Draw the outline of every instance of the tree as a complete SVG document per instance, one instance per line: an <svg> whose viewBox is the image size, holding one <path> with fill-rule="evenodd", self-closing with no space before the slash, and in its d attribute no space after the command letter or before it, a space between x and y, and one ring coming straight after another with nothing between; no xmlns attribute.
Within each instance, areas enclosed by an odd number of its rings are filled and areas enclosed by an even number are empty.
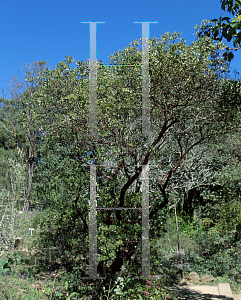
<svg viewBox="0 0 241 300"><path fill-rule="evenodd" d="M38 78L46 67L46 61L35 62L32 64L27 64L25 67L25 71L27 84L23 92L20 91L23 89L23 82L19 82L18 78L14 76L12 82L9 86L11 94L13 98L9 101L8 106L10 112L15 112L10 114L8 120L1 118L2 122L3 121L7 121L9 125L13 126L14 132L15 147L19 148L19 151L28 166L28 186L26 189L25 201L23 210L28 212L31 192L34 168L36 146L36 143L39 137L38 129L33 130L34 124L33 125L32 109L33 107L31 101L33 93L37 90L36 81L32 79L34 77ZM27 147L28 153L27 154L23 153L24 147ZM2 125L9 131L6 126L2 123ZM17 117L18 120L12 119Z"/></svg>
<svg viewBox="0 0 241 300"><path fill-rule="evenodd" d="M234 16L234 18L224 17L219 16L219 19L212 19L207 22L207 20L204 20L201 25L199 31L198 29L197 36L199 37L206 36L211 37L215 41L221 41L225 38L229 43L233 38L233 44L234 48L226 47L226 51L224 54L224 58L230 62L234 57L232 50L236 51L241 49L241 2L240 0L220 0L222 10L229 12ZM198 25L194 28L196 29L199 28Z"/></svg>
<svg viewBox="0 0 241 300"><path fill-rule="evenodd" d="M84 153L92 149L97 171L98 207L141 207L141 183L142 165L151 165L156 168L150 175L150 240L155 239L162 227L161 221L155 223L155 219L165 221L165 211L171 203L169 197L173 190L190 187L203 179L208 161L207 156L199 160L208 144L213 141L219 142L233 130L240 108L237 103L240 99L240 81L235 88L236 96L234 97L228 81L219 76L221 68L227 71L228 65L220 56L220 52L225 46L221 43L213 44L210 38L204 37L187 46L182 38L178 40L179 34L166 33L159 41L155 38L150 41L150 97L151 131L149 138L141 136L141 93L142 89L141 72L141 52L138 41L133 42L130 46L111 57L113 66L110 70L100 65L98 72L97 103L98 135L95 141L88 133L88 107L89 99L88 64L77 61L77 67L71 69L72 58L68 57L53 70L46 70L38 81L39 89L32 95L33 111L37 128L43 133L49 147L59 146L69 148L70 157L76 161L76 165L87 173L88 169L83 158ZM97 215L97 222L102 225L98 228L98 250L100 255L99 268L107 278L103 284L107 284L111 276L115 276L121 265L129 263L129 274L140 270L141 253L140 249L141 235L141 215L135 211L107 211ZM88 180L83 181L79 175L79 181L73 182L71 188L75 195L75 208L83 227L82 234L88 242L88 207L89 193ZM132 68L118 67L120 64L137 66ZM108 169L104 166L108 161L112 167ZM231 98L233 109L229 109ZM69 181L66 176L62 176L63 180ZM135 254L135 260L130 259ZM194 180L190 177L194 173ZM84 255L88 257L87 250ZM40 124L45 124L41 129Z"/></svg>
<svg viewBox="0 0 241 300"><path fill-rule="evenodd" d="M5 104L0 110L0 152L1 150L0 158L2 170L2 175L5 174L5 167L7 170L9 165L8 160L11 158L16 159L22 153L20 150L22 145L25 141L25 137L19 132L17 121L17 114L16 109L13 105L13 100L9 100L1 99ZM8 186L11 185L9 182L5 184L6 178L5 177L1 179L2 187L8 189ZM22 183L24 187L25 181ZM20 162L21 158L17 160ZM23 189L21 192L23 193Z"/></svg>

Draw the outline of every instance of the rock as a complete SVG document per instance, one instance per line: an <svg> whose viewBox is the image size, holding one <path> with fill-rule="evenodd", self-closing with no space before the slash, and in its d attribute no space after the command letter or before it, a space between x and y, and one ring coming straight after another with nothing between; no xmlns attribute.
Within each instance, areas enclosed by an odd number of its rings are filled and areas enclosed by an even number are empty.
<svg viewBox="0 0 241 300"><path fill-rule="evenodd" d="M197 273L195 272L191 272L189 275L188 280L192 282L193 283L197 283L201 280L200 279Z"/></svg>
<svg viewBox="0 0 241 300"><path fill-rule="evenodd" d="M201 275L199 276L201 281L204 282L211 282L217 280L211 275Z"/></svg>
<svg viewBox="0 0 241 300"><path fill-rule="evenodd" d="M185 254L182 250L180 251L173 251L173 256L172 254L171 260L181 263L182 262L185 260Z"/></svg>
<svg viewBox="0 0 241 300"><path fill-rule="evenodd" d="M15 238L14 246L15 250L16 248L19 249L22 245L22 239L20 238Z"/></svg>
<svg viewBox="0 0 241 300"><path fill-rule="evenodd" d="M182 269L178 269L175 274L174 277L178 282L181 282L183 280L184 276L184 271Z"/></svg>
<svg viewBox="0 0 241 300"><path fill-rule="evenodd" d="M163 274L164 272L161 267L157 267L156 270L156 272Z"/></svg>

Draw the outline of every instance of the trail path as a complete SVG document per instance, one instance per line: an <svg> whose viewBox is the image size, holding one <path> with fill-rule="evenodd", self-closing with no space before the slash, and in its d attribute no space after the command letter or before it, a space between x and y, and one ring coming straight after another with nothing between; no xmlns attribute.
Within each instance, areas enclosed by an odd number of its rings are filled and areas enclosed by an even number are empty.
<svg viewBox="0 0 241 300"><path fill-rule="evenodd" d="M231 292L230 285L227 283L220 283L214 286L208 285L194 285L188 284L185 282L180 284L172 286L173 287L168 287L168 290L174 292L178 295L178 299L181 300L186 300L184 299L191 300L215 300L219 299L234 300L241 300L241 294L236 295Z"/></svg>

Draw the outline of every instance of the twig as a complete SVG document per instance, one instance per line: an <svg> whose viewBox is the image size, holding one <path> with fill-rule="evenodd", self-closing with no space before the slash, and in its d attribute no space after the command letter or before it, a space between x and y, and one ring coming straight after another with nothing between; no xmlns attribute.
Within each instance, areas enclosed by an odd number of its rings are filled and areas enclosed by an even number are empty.
<svg viewBox="0 0 241 300"><path fill-rule="evenodd" d="M108 297L107 299L109 299L109 295L112 290L110 290L111 282L113 280L110 280L110 281L109 289L108 294L107 298Z"/></svg>
<svg viewBox="0 0 241 300"><path fill-rule="evenodd" d="M112 288L113 289L110 289L111 285L111 281L113 280L110 280L109 288L108 293L107 297L106 295L107 299L108 300L112 299L115 295L112 295L109 299L110 294L115 287L115 285L116 287L118 283L118 279L117 279L114 284Z"/></svg>
<svg viewBox="0 0 241 300"><path fill-rule="evenodd" d="M14 132L10 131L1 121L1 123L7 131L12 133Z"/></svg>

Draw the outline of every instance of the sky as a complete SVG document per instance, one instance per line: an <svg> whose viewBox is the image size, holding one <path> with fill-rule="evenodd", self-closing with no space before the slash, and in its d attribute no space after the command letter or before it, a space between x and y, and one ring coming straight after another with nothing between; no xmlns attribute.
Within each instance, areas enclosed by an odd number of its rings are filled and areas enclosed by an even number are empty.
<svg viewBox="0 0 241 300"><path fill-rule="evenodd" d="M142 25L133 23L136 21L154 21L159 23L150 24L150 38L159 37L166 32L181 32L188 45L195 40L194 29L196 23L200 25L202 20L206 19L219 18L220 14L231 17L233 16L221 10L220 0L151 0L147 1L141 0L104 1L96 0L55 0L47 1L13 0L11 1L1 1L0 36L1 45L0 50L0 96L10 100L11 95L8 91L8 85L11 81L13 75L17 76L20 80L24 80L24 68L27 63L46 60L50 69L54 68L59 62L64 60L67 55L72 57L76 60L85 61L90 58L89 47L90 43L89 24L81 24L85 21L103 21L103 24L97 24L97 59L106 64L110 63L108 56L126 47L133 41L142 37ZM231 66L232 70L241 71L241 51L237 51Z"/></svg>

